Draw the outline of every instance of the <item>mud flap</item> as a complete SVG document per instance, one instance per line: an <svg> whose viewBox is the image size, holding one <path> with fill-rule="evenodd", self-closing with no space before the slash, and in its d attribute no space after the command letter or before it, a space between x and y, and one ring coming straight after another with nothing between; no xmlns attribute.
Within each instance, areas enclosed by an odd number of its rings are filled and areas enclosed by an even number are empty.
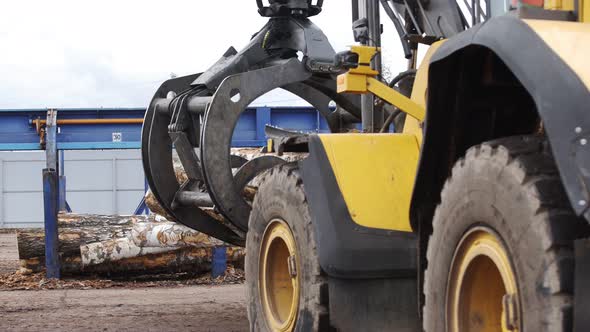
<svg viewBox="0 0 590 332"><path fill-rule="evenodd" d="M358 280L330 278L329 285L330 312L331 324L340 331L389 331L410 332L421 331L421 323L418 312L417 289L417 278L383 279L364 279Z"/></svg>

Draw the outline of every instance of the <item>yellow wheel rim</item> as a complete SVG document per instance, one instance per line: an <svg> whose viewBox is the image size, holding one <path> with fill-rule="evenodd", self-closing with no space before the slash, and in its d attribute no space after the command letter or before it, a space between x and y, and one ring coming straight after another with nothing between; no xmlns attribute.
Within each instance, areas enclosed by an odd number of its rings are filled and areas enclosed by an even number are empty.
<svg viewBox="0 0 590 332"><path fill-rule="evenodd" d="M460 332L476 331L480 332L505 331L518 331L519 327L518 318L519 314L516 278L510 263L507 252L497 235L489 229L484 227L478 227L469 231L461 240L455 252L450 269L446 299L447 331Z"/></svg>
<svg viewBox="0 0 590 332"><path fill-rule="evenodd" d="M288 225L279 218L271 221L264 232L259 260L260 264L259 279L261 298L265 316L269 326L274 331L293 331L297 315L299 300L299 277L297 271L299 264L294 237Z"/></svg>

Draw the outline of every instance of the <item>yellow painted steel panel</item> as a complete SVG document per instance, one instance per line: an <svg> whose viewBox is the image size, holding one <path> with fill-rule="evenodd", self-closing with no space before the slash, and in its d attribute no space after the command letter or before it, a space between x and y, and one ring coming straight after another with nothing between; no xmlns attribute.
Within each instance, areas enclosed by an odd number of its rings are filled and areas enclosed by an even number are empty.
<svg viewBox="0 0 590 332"><path fill-rule="evenodd" d="M432 44L427 51L417 72L412 91L411 100L422 107L424 109L426 109L426 102L429 66L431 57L444 42L444 40ZM423 137L422 130L422 123L414 118L406 117L403 132L409 134L415 135L419 146L421 146Z"/></svg>
<svg viewBox="0 0 590 332"><path fill-rule="evenodd" d="M586 23L539 20L524 20L545 42L581 79L588 89L590 89L590 67L588 63L590 52L590 24Z"/></svg>
<svg viewBox="0 0 590 332"><path fill-rule="evenodd" d="M337 92L342 93L363 94L367 92L367 76L363 75L352 74L348 72L337 77Z"/></svg>
<svg viewBox="0 0 590 332"><path fill-rule="evenodd" d="M319 136L323 145L350 214L355 223L366 227L411 232L409 216L410 203L419 155L419 148L415 135L403 134L328 134Z"/></svg>
<svg viewBox="0 0 590 332"><path fill-rule="evenodd" d="M421 122L424 120L425 115L425 111L423 107L417 104L407 97L378 80L369 76L367 79L367 89L376 96L395 106L409 116L414 118Z"/></svg>
<svg viewBox="0 0 590 332"><path fill-rule="evenodd" d="M579 19L581 22L590 23L590 0L578 0L580 1L579 5L580 11L580 15Z"/></svg>
<svg viewBox="0 0 590 332"><path fill-rule="evenodd" d="M573 11L574 9L574 0L545 0L544 3L544 9L549 10L554 10Z"/></svg>

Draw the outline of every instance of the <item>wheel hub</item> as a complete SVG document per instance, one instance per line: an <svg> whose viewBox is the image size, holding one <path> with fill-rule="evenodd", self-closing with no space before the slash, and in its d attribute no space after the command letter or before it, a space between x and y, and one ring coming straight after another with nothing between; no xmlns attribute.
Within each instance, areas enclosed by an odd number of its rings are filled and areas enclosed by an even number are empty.
<svg viewBox="0 0 590 332"><path fill-rule="evenodd" d="M446 305L447 331L476 331L480 332L493 331L518 331L518 295L515 275L511 266L509 257L501 241L493 231L485 227L476 227L466 233L457 246L451 265L446 295Z"/></svg>
<svg viewBox="0 0 590 332"><path fill-rule="evenodd" d="M292 331L296 322L299 300L299 291L298 260L294 238L287 223L279 219L271 221L264 232L260 255L260 260L259 282L263 309L269 327L274 331Z"/></svg>

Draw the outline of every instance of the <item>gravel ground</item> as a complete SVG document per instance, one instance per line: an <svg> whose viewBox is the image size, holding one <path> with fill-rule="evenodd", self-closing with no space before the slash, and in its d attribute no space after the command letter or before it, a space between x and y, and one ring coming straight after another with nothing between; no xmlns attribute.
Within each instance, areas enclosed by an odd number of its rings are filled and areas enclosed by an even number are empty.
<svg viewBox="0 0 590 332"><path fill-rule="evenodd" d="M97 290L56 290L0 292L0 331L11 331L248 331L243 285L222 285L220 286L192 286L184 288L105 289Z"/></svg>
<svg viewBox="0 0 590 332"><path fill-rule="evenodd" d="M245 303L245 289L242 283L243 274L239 271L217 280L211 280L206 276L195 278L173 275L169 279L116 281L95 279L67 280L55 282L45 280L42 274L22 275L13 273L18 267L18 256L14 234L0 234L0 331L181 331L248 331Z"/></svg>
<svg viewBox="0 0 590 332"><path fill-rule="evenodd" d="M0 233L0 274L8 273L12 273L18 269L18 255L17 248L16 235L13 231L8 233Z"/></svg>

